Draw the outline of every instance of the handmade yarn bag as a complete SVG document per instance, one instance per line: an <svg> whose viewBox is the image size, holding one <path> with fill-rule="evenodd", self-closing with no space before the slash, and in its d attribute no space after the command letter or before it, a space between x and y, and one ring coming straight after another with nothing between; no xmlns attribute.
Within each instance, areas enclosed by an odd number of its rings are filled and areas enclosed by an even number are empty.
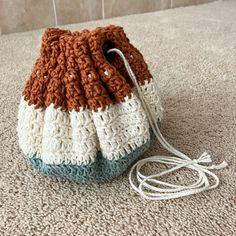
<svg viewBox="0 0 236 236"><path fill-rule="evenodd" d="M141 53L132 45L126 36L122 27L114 26L110 26L88 31L74 32L53 28L46 29L42 39L40 54L35 64L31 74L25 85L19 107L17 132L21 149L32 166L44 174L54 176L60 176L85 183L110 181L126 170L128 166L143 154L157 138L170 152L174 153L178 157L169 157L157 156L142 160L132 167L129 178L132 187L144 197L151 199L168 199L191 194L215 187L218 185L218 177L214 186L205 183L204 176L194 185L177 188L154 178L165 174L159 174L155 176L144 176L140 171L141 167L148 161L165 163L175 165L175 170L184 167L200 170L202 175L209 174L207 169L198 163L210 161L210 157L206 152L197 160L192 160L169 145L162 136L158 127L161 121L163 110L160 101L156 82L150 73ZM160 190L155 184L163 185L169 187L171 191ZM132 181L132 174L136 168L137 185ZM143 189L149 189L151 193ZM224 167L225 163L219 167Z"/></svg>
<svg viewBox="0 0 236 236"><path fill-rule="evenodd" d="M54 29L47 29L43 35L41 51L28 81L23 91L19 109L18 135L21 148L32 165L40 171L48 175L56 175L84 182L110 181L124 171L129 165L150 147L151 134L147 118L139 100L133 91L134 87L125 69L124 64L118 54L106 59L104 55L103 45L108 46L114 44L116 48L121 49L128 59L149 102L157 123L161 120L162 112L156 85L150 74L141 54L129 41L121 27L111 26L103 28L98 28L90 32L88 30L72 33L66 30Z"/></svg>

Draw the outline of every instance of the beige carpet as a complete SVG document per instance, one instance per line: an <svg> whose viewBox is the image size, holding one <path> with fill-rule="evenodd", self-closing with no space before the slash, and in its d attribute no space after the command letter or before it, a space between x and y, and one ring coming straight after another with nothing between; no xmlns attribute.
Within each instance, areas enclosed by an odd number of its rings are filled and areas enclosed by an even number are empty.
<svg viewBox="0 0 236 236"><path fill-rule="evenodd" d="M236 186L235 182L236 136L236 1L225 1L190 7L180 8L159 12L80 24L64 27L73 30L79 30L85 27L93 28L100 25L115 24L122 25L133 43L143 52L153 74L158 81L165 110L162 132L173 145L195 158L206 150L211 152L215 163L219 163L224 159L228 161L230 167L218 172L221 182L217 189L193 196L180 199L158 202L150 202L142 199L131 191L127 177L127 172L113 182L106 184L83 185L61 179L43 177L28 166L22 153L19 149L16 134L17 107L22 89L38 54L42 30L30 32L7 35L0 37L0 191L0 235L155 235L235 235L236 228L235 221L235 207L234 202ZM182 171L171 179L178 180L191 179L191 175L186 171ZM144 157L157 153L166 153L156 144ZM185 178L179 176L184 174Z"/></svg>

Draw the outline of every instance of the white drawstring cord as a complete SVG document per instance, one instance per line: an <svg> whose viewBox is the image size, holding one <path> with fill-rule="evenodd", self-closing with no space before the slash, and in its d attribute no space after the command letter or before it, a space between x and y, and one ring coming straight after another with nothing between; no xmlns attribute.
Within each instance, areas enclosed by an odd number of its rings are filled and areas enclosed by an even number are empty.
<svg viewBox="0 0 236 236"><path fill-rule="evenodd" d="M226 168L227 162L223 161L221 164L214 166L204 166L199 164L212 163L211 157L206 151L197 159L192 160L188 156L177 150L167 142L161 133L158 126L156 121L152 114L148 105L143 95L141 88L136 79L135 75L132 70L127 60L122 52L118 48L114 48L107 51L108 53L115 52L121 57L125 65L127 71L129 75L132 80L134 85L137 90L138 96L145 111L150 125L156 137L163 147L167 149L171 153L175 155L171 157L165 156L160 156L156 155L148 158L142 159L132 166L131 170L129 174L129 181L133 189L140 194L143 198L151 200L164 200L177 198L198 193L203 191L208 190L215 188L219 185L219 179L214 173L209 170ZM161 181L156 178L166 175L181 168L188 168L197 172L199 177L197 181L193 184L184 186ZM157 174L147 176L142 174L141 173L141 167L150 162L156 162L158 163L174 165L171 169L166 170ZM138 185L135 184L132 177L135 170ZM208 179L207 175L212 176L215 182L214 184L211 184ZM157 185L164 187L157 187Z"/></svg>
<svg viewBox="0 0 236 236"><path fill-rule="evenodd" d="M53 9L54 13L55 25L58 26L58 20L56 7L55 0L53 0Z"/></svg>

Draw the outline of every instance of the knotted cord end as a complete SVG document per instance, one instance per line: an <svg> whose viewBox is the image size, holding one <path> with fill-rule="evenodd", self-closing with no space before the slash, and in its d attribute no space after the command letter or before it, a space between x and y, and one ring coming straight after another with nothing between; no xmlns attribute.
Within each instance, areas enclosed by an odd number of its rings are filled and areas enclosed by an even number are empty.
<svg viewBox="0 0 236 236"><path fill-rule="evenodd" d="M224 161L218 165L215 165L211 166L211 169L219 170L224 168L228 166L228 163L225 161Z"/></svg>
<svg viewBox="0 0 236 236"><path fill-rule="evenodd" d="M205 152L197 159L197 163L211 163L212 161L211 156L206 152ZM228 163L225 161L224 161L218 165L214 165L206 167L204 168L208 169L212 169L213 171L213 169L217 170L222 169L228 166Z"/></svg>
<svg viewBox="0 0 236 236"><path fill-rule="evenodd" d="M211 163L212 162L211 155L206 152L204 152L197 160L198 163Z"/></svg>

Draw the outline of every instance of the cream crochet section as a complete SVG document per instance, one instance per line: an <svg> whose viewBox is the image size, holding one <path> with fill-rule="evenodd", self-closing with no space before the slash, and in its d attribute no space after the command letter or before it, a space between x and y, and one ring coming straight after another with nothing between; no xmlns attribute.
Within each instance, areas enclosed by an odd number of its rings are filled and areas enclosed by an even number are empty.
<svg viewBox="0 0 236 236"><path fill-rule="evenodd" d="M58 108L56 110L52 104L44 110L40 109L35 109L34 105L29 106L22 96L20 103L18 117L18 125L17 129L20 147L27 156L31 156L35 155L40 158L47 164L76 164L78 165L87 164L96 158L98 151L101 151L104 157L110 160L116 160L125 156L144 144L150 139L150 134L148 120L139 100L134 93L130 99L127 98L123 103L112 105L104 111L93 112L87 109L77 112L65 112ZM161 120L163 110L161 106L155 80L151 80L149 83L145 83L142 87L143 93L156 120Z"/></svg>

